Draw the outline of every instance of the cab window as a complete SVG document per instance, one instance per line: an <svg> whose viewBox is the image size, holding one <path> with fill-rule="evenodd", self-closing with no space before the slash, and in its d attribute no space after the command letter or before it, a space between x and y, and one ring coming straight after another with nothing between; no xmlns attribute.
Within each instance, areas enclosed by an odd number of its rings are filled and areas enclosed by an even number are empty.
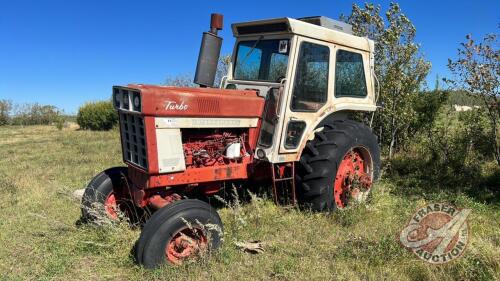
<svg viewBox="0 0 500 281"><path fill-rule="evenodd" d="M338 50L336 55L335 74L335 97L365 97L367 94L367 90L364 69L362 55L358 53L351 52L344 50Z"/></svg>
<svg viewBox="0 0 500 281"><path fill-rule="evenodd" d="M288 62L289 46L289 39L264 40L258 39L260 40L246 41L241 41L238 45L234 73L234 79L239 80L274 82L279 83L286 75Z"/></svg>
<svg viewBox="0 0 500 281"><path fill-rule="evenodd" d="M291 105L291 109L294 111L309 111L313 112L317 111L325 104L327 99L328 83L329 59L329 48L326 46L316 44L308 42L303 42L300 47L296 74L295 75L295 82L293 90L293 95Z"/></svg>

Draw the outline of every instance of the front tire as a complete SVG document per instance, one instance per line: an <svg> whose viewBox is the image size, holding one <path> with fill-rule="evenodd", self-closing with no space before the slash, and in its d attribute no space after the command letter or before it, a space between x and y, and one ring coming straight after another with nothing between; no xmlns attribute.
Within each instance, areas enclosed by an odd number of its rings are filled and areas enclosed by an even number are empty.
<svg viewBox="0 0 500 281"><path fill-rule="evenodd" d="M127 167L113 167L102 172L95 176L89 183L86 188L82 198L82 218L87 222L93 222L97 223L103 219L118 220L119 207L118 200L115 191L120 189L127 177L128 172Z"/></svg>
<svg viewBox="0 0 500 281"><path fill-rule="evenodd" d="M221 245L223 232L223 227L222 222L217 212L208 204L199 200L191 199L184 199L170 204L155 212L147 222L142 231L139 239L136 243L134 252L136 261L147 268L154 268L168 263L177 265L188 259L196 258L216 249Z"/></svg>
<svg viewBox="0 0 500 281"><path fill-rule="evenodd" d="M325 125L323 131L316 132L314 140L308 142L301 156L297 171L298 195L299 204L314 211L329 211L350 206L354 200L359 201L366 198L373 182L378 178L380 171L380 151L377 141L370 128L363 124L350 120L337 120Z"/></svg>

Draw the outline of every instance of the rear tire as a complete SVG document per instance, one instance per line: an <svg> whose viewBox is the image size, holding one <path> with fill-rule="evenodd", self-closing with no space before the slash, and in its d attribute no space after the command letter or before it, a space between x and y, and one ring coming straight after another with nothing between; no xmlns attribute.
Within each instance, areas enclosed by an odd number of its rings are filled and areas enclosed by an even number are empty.
<svg viewBox="0 0 500 281"><path fill-rule="evenodd" d="M82 217L85 222L97 222L106 219L117 220L119 209L117 198L114 190L119 190L126 179L128 171L126 167L113 167L102 172L95 176L89 183L86 188L82 198Z"/></svg>
<svg viewBox="0 0 500 281"><path fill-rule="evenodd" d="M179 264L188 259L197 257L209 251L213 251L221 245L222 239L223 227L222 222L217 212L208 204L199 200L191 199L185 199L170 204L155 212L146 223L136 244L134 253L136 261L147 268L155 268L164 264ZM207 226L207 223L216 227Z"/></svg>
<svg viewBox="0 0 500 281"><path fill-rule="evenodd" d="M307 143L299 161L296 178L298 185L297 197L300 205L315 211L327 211L334 210L338 207L343 208L343 203L339 204L339 199L338 195L334 195L335 180L339 178L338 171L348 155L354 151L362 157L359 158L366 158L362 163L367 172L366 174L370 176L370 182L377 180L380 172L380 151L376 137L372 133L370 128L363 124L350 120L337 120L325 125L322 131L316 132L315 138Z"/></svg>

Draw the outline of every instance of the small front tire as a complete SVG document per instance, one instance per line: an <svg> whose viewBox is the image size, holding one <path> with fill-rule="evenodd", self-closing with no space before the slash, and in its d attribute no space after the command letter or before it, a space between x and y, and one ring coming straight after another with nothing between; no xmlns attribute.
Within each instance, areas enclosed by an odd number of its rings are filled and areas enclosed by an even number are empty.
<svg viewBox="0 0 500 281"><path fill-rule="evenodd" d="M177 265L186 260L199 257L218 248L222 244L223 227L222 222L217 212L209 205L203 201L192 199L184 199L170 204L155 212L145 225L135 247L135 260L147 268L155 268L164 264L170 264Z"/></svg>

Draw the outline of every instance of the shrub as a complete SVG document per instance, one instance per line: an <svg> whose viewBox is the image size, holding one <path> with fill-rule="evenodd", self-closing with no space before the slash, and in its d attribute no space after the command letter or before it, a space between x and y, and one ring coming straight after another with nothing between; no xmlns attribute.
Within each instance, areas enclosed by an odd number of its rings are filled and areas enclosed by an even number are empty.
<svg viewBox="0 0 500 281"><path fill-rule="evenodd" d="M403 181L395 180L398 184L409 188L416 186L425 187L429 192L432 188L437 189L457 190L464 189L477 189L482 176L481 170L484 163L494 160L491 154L491 143L488 138L488 121L484 111L474 110L466 112L455 112L445 104L439 111L434 121L425 130L415 134L406 152L399 155L385 164L390 177L402 179Z"/></svg>
<svg viewBox="0 0 500 281"><path fill-rule="evenodd" d="M64 126L65 121L63 117L61 116L59 116L55 122L55 125L58 130L62 130Z"/></svg>
<svg viewBox="0 0 500 281"><path fill-rule="evenodd" d="M87 103L80 107L77 116L77 122L81 129L99 130L108 130L112 128L116 125L118 120L118 116L116 111L110 101L100 101L96 102L91 102Z"/></svg>

